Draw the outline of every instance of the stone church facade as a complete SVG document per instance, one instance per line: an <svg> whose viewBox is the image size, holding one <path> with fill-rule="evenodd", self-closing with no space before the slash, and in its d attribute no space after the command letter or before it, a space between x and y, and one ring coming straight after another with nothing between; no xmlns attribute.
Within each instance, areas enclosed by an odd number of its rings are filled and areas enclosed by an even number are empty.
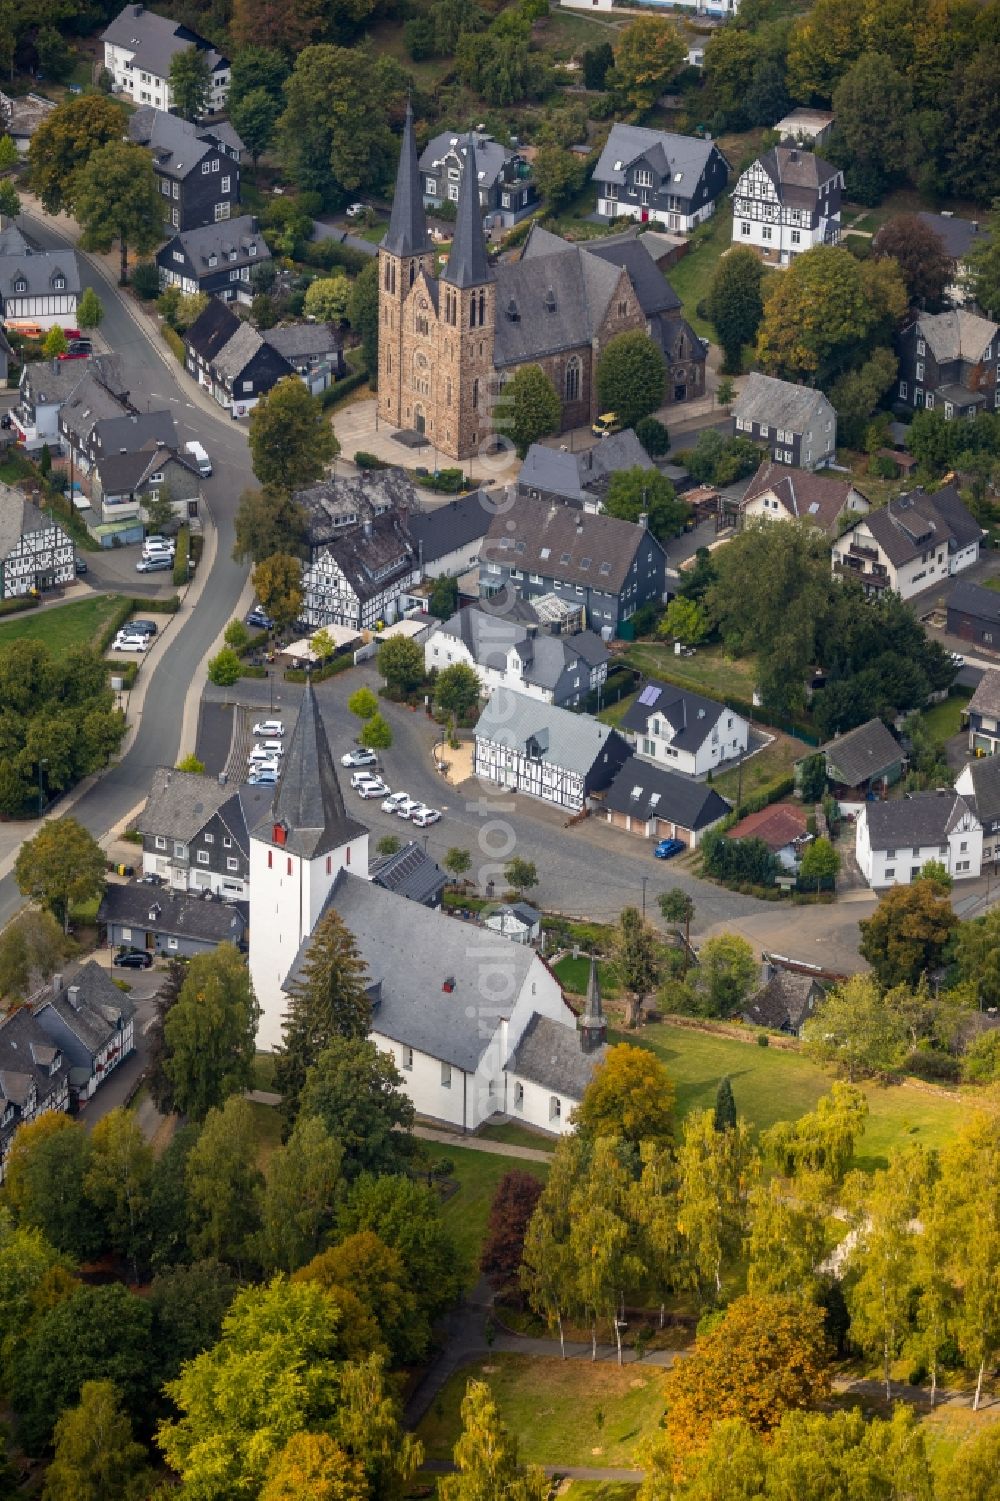
<svg viewBox="0 0 1000 1501"><path fill-rule="evenodd" d="M408 110L389 229L379 250L379 315L378 414L383 423L424 434L441 452L458 461L476 454L490 439L505 383L521 365L538 364L561 397L561 430L590 423L598 413L595 376L598 357L610 338L648 325L627 269L533 228L520 261L490 266L476 193L475 145L469 141L469 169L464 173L451 252L440 276L435 274L435 253L429 241L411 117Z"/></svg>

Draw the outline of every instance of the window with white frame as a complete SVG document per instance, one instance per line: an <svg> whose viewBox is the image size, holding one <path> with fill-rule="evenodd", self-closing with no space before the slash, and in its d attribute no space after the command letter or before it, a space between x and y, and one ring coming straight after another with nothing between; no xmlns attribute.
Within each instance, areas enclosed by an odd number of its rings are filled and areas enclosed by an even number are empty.
<svg viewBox="0 0 1000 1501"><path fill-rule="evenodd" d="M915 372L917 381L923 381L925 373L925 364L918 361Z"/></svg>
<svg viewBox="0 0 1000 1501"><path fill-rule="evenodd" d="M442 1062L441 1067L441 1086L450 1090L452 1082L452 1069L450 1063Z"/></svg>
<svg viewBox="0 0 1000 1501"><path fill-rule="evenodd" d="M561 1100L558 1096L552 1095L549 1101L549 1117L550 1121L557 1121L561 1119L562 1109Z"/></svg>
<svg viewBox="0 0 1000 1501"><path fill-rule="evenodd" d="M226 862L227 870L233 872L238 871L238 861L232 857L228 857Z"/></svg>
<svg viewBox="0 0 1000 1501"><path fill-rule="evenodd" d="M414 1063L413 1047L404 1046L401 1050L401 1067L405 1070L412 1071Z"/></svg>
<svg viewBox="0 0 1000 1501"><path fill-rule="evenodd" d="M209 852L205 850L198 850L196 853L196 857L197 863L205 865L209 864L210 858Z"/></svg>
<svg viewBox="0 0 1000 1501"><path fill-rule="evenodd" d="M167 842L165 836L155 836L154 843L154 848L159 849L166 850L167 846Z"/></svg>
<svg viewBox="0 0 1000 1501"><path fill-rule="evenodd" d="M167 947L171 950L177 950L179 945L176 937L170 936L167 940Z"/></svg>
<svg viewBox="0 0 1000 1501"><path fill-rule="evenodd" d="M132 928L122 926L121 933L123 941L131 941L132 937Z"/></svg>
<svg viewBox="0 0 1000 1501"><path fill-rule="evenodd" d="M747 221L741 221L740 226L741 235L745 237L749 237L751 232L751 224Z"/></svg>

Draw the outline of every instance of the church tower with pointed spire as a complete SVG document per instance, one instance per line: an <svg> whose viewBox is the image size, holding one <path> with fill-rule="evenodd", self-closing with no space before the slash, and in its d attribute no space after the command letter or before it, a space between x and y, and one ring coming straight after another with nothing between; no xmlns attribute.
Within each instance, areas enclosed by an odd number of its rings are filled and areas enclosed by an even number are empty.
<svg viewBox="0 0 1000 1501"><path fill-rule="evenodd" d="M414 332L415 324L410 295L420 272L431 278L435 264L427 227L414 135L412 106L408 100L389 227L378 251L379 285L378 416L394 428L413 427L412 401L408 419L404 362L414 356L405 334Z"/></svg>
<svg viewBox="0 0 1000 1501"><path fill-rule="evenodd" d="M585 1053L594 1052L607 1041L607 1022L603 1012L597 961L592 956L587 988L585 1009L578 1021L578 1029L581 1047Z"/></svg>
<svg viewBox="0 0 1000 1501"><path fill-rule="evenodd" d="M448 261L440 276L439 313L440 370L452 399L445 405L450 450L460 459L474 455L493 429L493 399L495 319L495 276L488 260L480 203L479 178L474 137L469 135L458 200L455 230Z"/></svg>
<svg viewBox="0 0 1000 1501"><path fill-rule="evenodd" d="M330 747L311 683L307 683L299 714L282 761L282 769L272 802L250 831L250 919L249 968L260 1011L256 1046L268 1052L279 1045L285 1002L282 987L305 938L312 932L338 874L343 870L368 879L368 829L348 815Z"/></svg>

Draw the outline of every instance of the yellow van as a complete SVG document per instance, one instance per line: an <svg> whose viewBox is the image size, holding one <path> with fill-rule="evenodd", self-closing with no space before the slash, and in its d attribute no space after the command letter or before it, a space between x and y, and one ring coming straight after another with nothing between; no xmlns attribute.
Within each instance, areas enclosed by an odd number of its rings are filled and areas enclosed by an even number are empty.
<svg viewBox="0 0 1000 1501"><path fill-rule="evenodd" d="M621 430L621 424L615 412L609 412L597 417L592 426L592 432L595 437L604 438Z"/></svg>

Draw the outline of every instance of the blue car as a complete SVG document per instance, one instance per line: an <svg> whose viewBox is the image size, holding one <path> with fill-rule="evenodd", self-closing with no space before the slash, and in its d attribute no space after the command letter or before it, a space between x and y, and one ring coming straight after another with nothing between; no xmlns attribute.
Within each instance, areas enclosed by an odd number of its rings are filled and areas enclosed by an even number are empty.
<svg viewBox="0 0 1000 1501"><path fill-rule="evenodd" d="M686 846L682 840L671 838L661 840L654 848L653 853L657 859L668 859L685 850Z"/></svg>

